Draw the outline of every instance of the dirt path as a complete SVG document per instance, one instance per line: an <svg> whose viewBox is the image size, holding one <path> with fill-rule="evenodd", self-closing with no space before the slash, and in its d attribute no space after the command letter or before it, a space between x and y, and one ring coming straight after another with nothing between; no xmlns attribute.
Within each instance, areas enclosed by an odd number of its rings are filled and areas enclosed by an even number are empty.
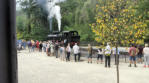
<svg viewBox="0 0 149 83"><path fill-rule="evenodd" d="M20 53L18 53L18 67L19 79L19 83L116 83L116 69L112 62L112 67L110 68L106 68L105 69L104 64L100 64L92 63L94 64L89 64L85 61L76 63L72 61L73 62L63 62L58 59L57 59L54 57L47 57L45 53L33 52L35 53L28 53L28 51L23 51ZM128 63L120 63L120 83L149 83L149 68L143 68L143 65L139 63L137 68L131 67L133 68L130 68L128 67Z"/></svg>

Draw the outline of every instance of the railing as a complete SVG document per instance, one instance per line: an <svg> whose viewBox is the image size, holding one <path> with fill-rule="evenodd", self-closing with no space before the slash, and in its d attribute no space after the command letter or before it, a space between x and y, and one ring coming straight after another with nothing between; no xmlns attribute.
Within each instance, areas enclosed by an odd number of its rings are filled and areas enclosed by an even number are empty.
<svg viewBox="0 0 149 83"><path fill-rule="evenodd" d="M119 59L123 62L126 62L124 63L128 62L129 56L128 52L122 51L120 51ZM80 51L81 57L87 57L88 56L88 52L87 47L80 47ZM97 58L97 55L98 51L96 50L98 50L95 46L93 49L93 56L92 54L93 58ZM114 55L112 53L111 55L111 59L114 59Z"/></svg>

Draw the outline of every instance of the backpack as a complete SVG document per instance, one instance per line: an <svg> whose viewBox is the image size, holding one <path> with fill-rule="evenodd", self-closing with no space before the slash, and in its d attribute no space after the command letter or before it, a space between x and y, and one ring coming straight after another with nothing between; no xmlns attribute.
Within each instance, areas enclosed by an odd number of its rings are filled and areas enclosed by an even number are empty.
<svg viewBox="0 0 149 83"><path fill-rule="evenodd" d="M134 56L136 55L135 50L131 50L131 55Z"/></svg>

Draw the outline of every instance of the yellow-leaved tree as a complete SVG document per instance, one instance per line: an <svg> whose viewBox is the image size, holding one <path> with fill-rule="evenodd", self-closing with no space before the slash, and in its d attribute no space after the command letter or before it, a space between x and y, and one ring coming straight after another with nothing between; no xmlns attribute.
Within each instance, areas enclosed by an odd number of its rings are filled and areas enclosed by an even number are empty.
<svg viewBox="0 0 149 83"><path fill-rule="evenodd" d="M136 10L137 4L137 0L98 0L98 2L96 6L96 18L95 16L96 22L89 25L91 26L93 32L97 35L96 36L95 40L100 43L104 44L108 42L109 42L114 46L116 47L116 52L117 50L118 45L124 45L132 43L136 43L139 44L143 42L144 36L146 30L146 26L147 26L142 18L144 18L140 15L138 15ZM118 63L116 68L117 72L117 83L119 83L119 68ZM119 56L117 55L116 55L117 57Z"/></svg>

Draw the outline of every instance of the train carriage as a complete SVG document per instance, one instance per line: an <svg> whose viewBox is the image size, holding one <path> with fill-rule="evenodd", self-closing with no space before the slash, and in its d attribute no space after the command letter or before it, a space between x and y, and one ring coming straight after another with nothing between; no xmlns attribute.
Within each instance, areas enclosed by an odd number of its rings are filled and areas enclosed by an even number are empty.
<svg viewBox="0 0 149 83"><path fill-rule="evenodd" d="M56 41L60 41L58 42L63 41L64 41L64 45L66 46L69 42L71 46L71 47L76 43L80 44L78 43L80 43L80 37L77 31L68 31L58 32L54 31L56 32L51 32L53 33L48 35L48 40Z"/></svg>

